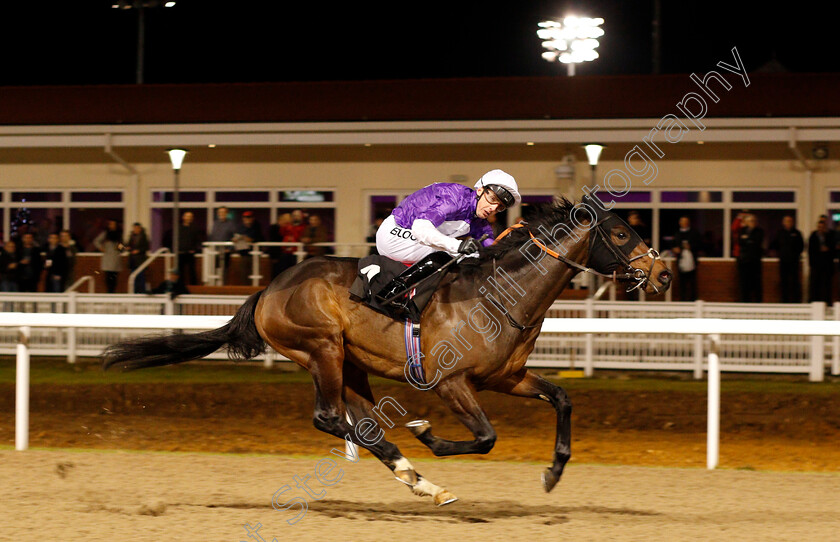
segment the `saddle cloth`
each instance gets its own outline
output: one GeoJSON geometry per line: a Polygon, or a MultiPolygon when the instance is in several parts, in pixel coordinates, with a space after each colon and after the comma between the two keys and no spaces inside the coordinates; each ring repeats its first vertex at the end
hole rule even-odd
{"type": "MultiPolygon", "coordinates": [[[[359,260],[358,267],[358,275],[350,289],[350,294],[371,308],[396,320],[403,322],[406,316],[393,314],[391,308],[380,305],[375,298],[375,294],[383,288],[393,279],[407,269],[404,264],[379,255],[369,255],[359,260]]],[[[430,278],[422,282],[419,287],[409,292],[410,299],[407,304],[407,316],[414,323],[419,324],[423,310],[439,284],[444,273],[438,273],[434,278],[430,278]]]]}

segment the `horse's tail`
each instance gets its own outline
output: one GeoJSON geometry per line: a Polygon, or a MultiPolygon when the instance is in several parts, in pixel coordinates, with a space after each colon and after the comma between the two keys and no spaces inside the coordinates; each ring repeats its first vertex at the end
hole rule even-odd
{"type": "Polygon", "coordinates": [[[110,346],[102,353],[104,370],[116,365],[125,370],[130,370],[175,364],[202,358],[226,345],[230,359],[252,359],[265,351],[265,343],[256,328],[254,314],[257,303],[264,290],[252,295],[238,310],[231,320],[224,326],[215,330],[191,334],[182,333],[144,337],[123,341],[110,346]]]}

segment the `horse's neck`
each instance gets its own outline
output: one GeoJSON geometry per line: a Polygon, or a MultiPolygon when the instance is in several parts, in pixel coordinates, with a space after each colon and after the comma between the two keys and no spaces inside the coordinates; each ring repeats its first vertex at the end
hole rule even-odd
{"type": "MultiPolygon", "coordinates": [[[[494,280],[506,290],[508,304],[515,303],[509,309],[512,316],[524,325],[533,324],[545,314],[559,295],[569,284],[579,270],[545,253],[543,258],[537,262],[530,261],[518,250],[512,250],[497,263],[487,280],[492,286],[494,280]],[[515,271],[508,272],[508,268],[515,271]]],[[[582,265],[588,253],[588,233],[577,230],[578,238],[570,236],[561,240],[558,245],[542,240],[546,245],[562,254],[565,258],[582,265]]]]}

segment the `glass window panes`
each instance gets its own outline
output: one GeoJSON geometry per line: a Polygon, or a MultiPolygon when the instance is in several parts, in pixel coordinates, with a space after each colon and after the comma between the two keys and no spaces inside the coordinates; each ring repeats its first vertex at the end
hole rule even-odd
{"type": "MultiPolygon", "coordinates": [[[[150,247],[154,250],[164,247],[172,248],[172,237],[173,227],[172,218],[174,209],[170,208],[156,208],[152,210],[152,220],[151,227],[147,229],[147,234],[150,234],[150,247]]],[[[185,212],[193,213],[193,223],[197,225],[199,231],[203,233],[207,231],[207,213],[205,208],[185,208],[179,207],[179,211],[182,217],[185,212]]]]}
{"type": "Polygon", "coordinates": [[[71,194],[70,202],[122,202],[122,192],[94,191],[74,191],[71,194]]]}
{"type": "Polygon", "coordinates": [[[369,218],[370,224],[375,225],[378,219],[382,219],[387,218],[398,204],[396,195],[375,195],[370,197],[370,216],[369,218]]]}
{"type": "MultiPolygon", "coordinates": [[[[179,190],[179,202],[203,202],[207,200],[206,192],[202,191],[183,191],[179,190]]],[[[153,194],[153,202],[173,202],[173,191],[155,191],[153,194]]]]}
{"type": "Polygon", "coordinates": [[[692,190],[682,190],[678,191],[661,191],[661,203],[698,203],[723,202],[723,195],[722,191],[692,190]]]}
{"type": "Polygon", "coordinates": [[[307,202],[311,203],[322,202],[330,202],[334,201],[332,191],[302,190],[285,190],[279,192],[279,201],[284,202],[307,202]]]}
{"type": "Polygon", "coordinates": [[[118,222],[120,228],[124,229],[122,208],[104,208],[100,207],[92,208],[87,208],[79,207],[70,210],[70,226],[71,236],[76,240],[78,248],[82,252],[96,252],[97,250],[93,243],[98,234],[106,229],[108,220],[114,220],[118,222]]]}
{"type": "Polygon", "coordinates": [[[62,202],[62,192],[12,192],[12,202],[62,202]]]}
{"type": "Polygon", "coordinates": [[[675,235],[679,230],[679,223],[680,217],[685,216],[689,218],[691,227],[701,235],[702,247],[698,252],[698,256],[709,257],[723,257],[724,221],[724,209],[660,209],[659,214],[659,244],[658,248],[661,252],[670,251],[673,247],[675,235]]]}
{"type": "Polygon", "coordinates": [[[781,191],[765,190],[763,191],[733,191],[732,196],[732,201],[736,203],[793,203],[795,199],[793,191],[781,191]]]}
{"type": "Polygon", "coordinates": [[[604,203],[608,204],[612,202],[619,203],[650,203],[652,200],[651,192],[647,191],[631,191],[623,195],[615,195],[606,191],[600,190],[594,194],[604,203]]]}
{"type": "Polygon", "coordinates": [[[228,203],[233,202],[269,202],[269,191],[217,191],[215,194],[215,200],[218,202],[224,202],[228,203]]]}
{"type": "Polygon", "coordinates": [[[768,255],[766,251],[779,232],[782,228],[782,220],[785,215],[791,215],[794,219],[794,223],[796,223],[796,209],[760,209],[738,212],[733,212],[733,216],[732,247],[736,245],[738,238],[738,234],[733,228],[738,224],[739,216],[746,212],[755,215],[757,223],[757,227],[762,229],[764,233],[764,238],[763,247],[765,250],[765,255],[768,255]]]}

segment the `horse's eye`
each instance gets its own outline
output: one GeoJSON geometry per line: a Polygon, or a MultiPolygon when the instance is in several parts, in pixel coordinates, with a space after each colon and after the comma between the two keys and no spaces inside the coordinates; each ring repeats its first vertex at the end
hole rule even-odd
{"type": "Polygon", "coordinates": [[[617,238],[620,240],[624,240],[628,238],[628,236],[626,232],[618,232],[617,234],[617,238]]]}

